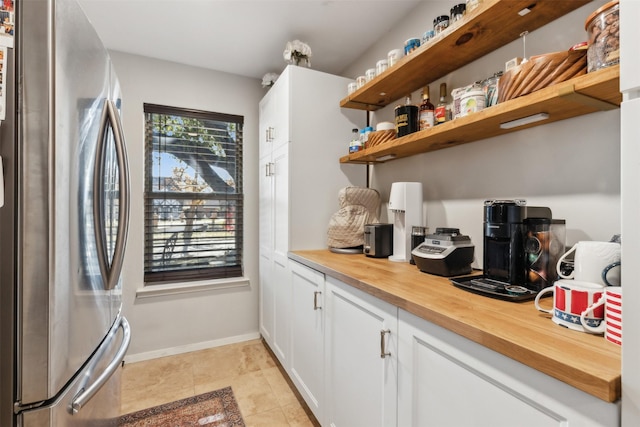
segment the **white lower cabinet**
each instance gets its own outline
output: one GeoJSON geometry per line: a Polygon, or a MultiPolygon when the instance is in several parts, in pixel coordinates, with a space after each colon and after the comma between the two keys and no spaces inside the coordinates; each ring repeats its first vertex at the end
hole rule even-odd
{"type": "Polygon", "coordinates": [[[608,403],[574,388],[489,349],[404,311],[399,310],[399,371],[398,426],[407,427],[488,426],[492,427],[597,426],[620,426],[620,409],[618,403],[608,403]]]}
{"type": "Polygon", "coordinates": [[[292,292],[291,325],[290,323],[291,338],[290,377],[298,390],[317,419],[321,422],[323,418],[324,404],[325,373],[324,364],[324,298],[325,278],[324,274],[296,262],[290,261],[292,292]]]}
{"type": "Polygon", "coordinates": [[[339,427],[391,427],[397,424],[397,381],[398,339],[397,307],[374,297],[331,277],[327,277],[325,301],[326,307],[326,354],[327,406],[323,425],[339,427]]]}
{"type": "Polygon", "coordinates": [[[468,427],[546,427],[614,427],[620,425],[620,403],[608,403],[450,331],[427,321],[296,261],[290,260],[291,308],[290,313],[290,356],[288,372],[293,382],[322,426],[341,427],[468,427]]]}

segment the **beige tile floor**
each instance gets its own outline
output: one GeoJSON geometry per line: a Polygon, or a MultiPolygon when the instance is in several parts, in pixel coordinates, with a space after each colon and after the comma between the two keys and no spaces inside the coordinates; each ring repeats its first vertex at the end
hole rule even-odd
{"type": "Polygon", "coordinates": [[[309,427],[318,425],[314,418],[308,416],[303,405],[272,356],[260,339],[251,341],[140,362],[125,364],[122,375],[122,396],[121,413],[124,414],[231,386],[247,427],[309,427]]]}

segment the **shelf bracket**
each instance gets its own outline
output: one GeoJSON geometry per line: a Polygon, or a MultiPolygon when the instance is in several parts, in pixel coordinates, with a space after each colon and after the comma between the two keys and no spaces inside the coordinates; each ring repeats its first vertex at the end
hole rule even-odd
{"type": "Polygon", "coordinates": [[[566,100],[584,105],[603,111],[618,109],[618,105],[593,97],[575,91],[575,86],[572,84],[558,88],[558,96],[566,100]]]}

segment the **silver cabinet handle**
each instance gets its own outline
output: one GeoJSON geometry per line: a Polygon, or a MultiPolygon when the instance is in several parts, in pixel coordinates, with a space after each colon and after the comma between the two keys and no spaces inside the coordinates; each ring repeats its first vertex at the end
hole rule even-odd
{"type": "Polygon", "coordinates": [[[322,307],[318,305],[318,296],[322,294],[321,293],[320,291],[315,291],[314,294],[314,310],[317,310],[322,308],[322,307]]]}
{"type": "Polygon", "coordinates": [[[380,356],[381,358],[385,358],[387,356],[391,356],[391,352],[386,352],[385,345],[385,339],[384,339],[386,334],[390,334],[390,330],[388,329],[386,330],[381,330],[380,333],[380,350],[381,348],[380,356]]]}
{"type": "MultiPolygon", "coordinates": [[[[119,328],[123,328],[123,339],[119,349],[109,364],[96,380],[89,387],[83,388],[79,394],[73,400],[71,406],[72,414],[77,414],[82,408],[101,388],[105,384],[121,365],[123,361],[131,340],[131,330],[126,318],[121,316],[115,324],[97,351],[98,355],[96,359],[99,359],[101,355],[107,351],[119,328]]],[[[90,370],[96,369],[94,365],[90,370]]]]}
{"type": "Polygon", "coordinates": [[[274,163],[270,162],[269,162],[265,164],[265,175],[266,177],[273,176],[274,174],[274,163]]]}

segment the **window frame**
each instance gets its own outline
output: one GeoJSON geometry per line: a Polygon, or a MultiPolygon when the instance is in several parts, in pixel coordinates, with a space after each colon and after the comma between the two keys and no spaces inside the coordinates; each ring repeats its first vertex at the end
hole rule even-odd
{"type": "MultiPolygon", "coordinates": [[[[228,279],[243,277],[244,194],[243,189],[243,132],[244,120],[243,116],[162,105],[143,103],[144,127],[144,257],[144,286],[218,279],[228,279]],[[202,120],[223,122],[235,124],[236,134],[234,149],[235,172],[234,181],[235,192],[176,192],[153,190],[161,187],[158,181],[167,177],[153,176],[154,153],[159,153],[154,148],[152,119],[151,115],[163,115],[202,120]],[[225,231],[229,225],[233,223],[233,238],[234,262],[220,266],[173,269],[154,269],[155,264],[157,268],[157,258],[154,265],[154,238],[154,200],[204,200],[217,201],[225,206],[225,231]],[[227,216],[227,210],[232,211],[232,217],[227,216]]],[[[189,226],[189,241],[194,234],[189,226]]],[[[186,225],[182,232],[184,241],[184,233],[188,231],[186,225]]],[[[161,151],[170,155],[172,151],[161,151]]]]}

